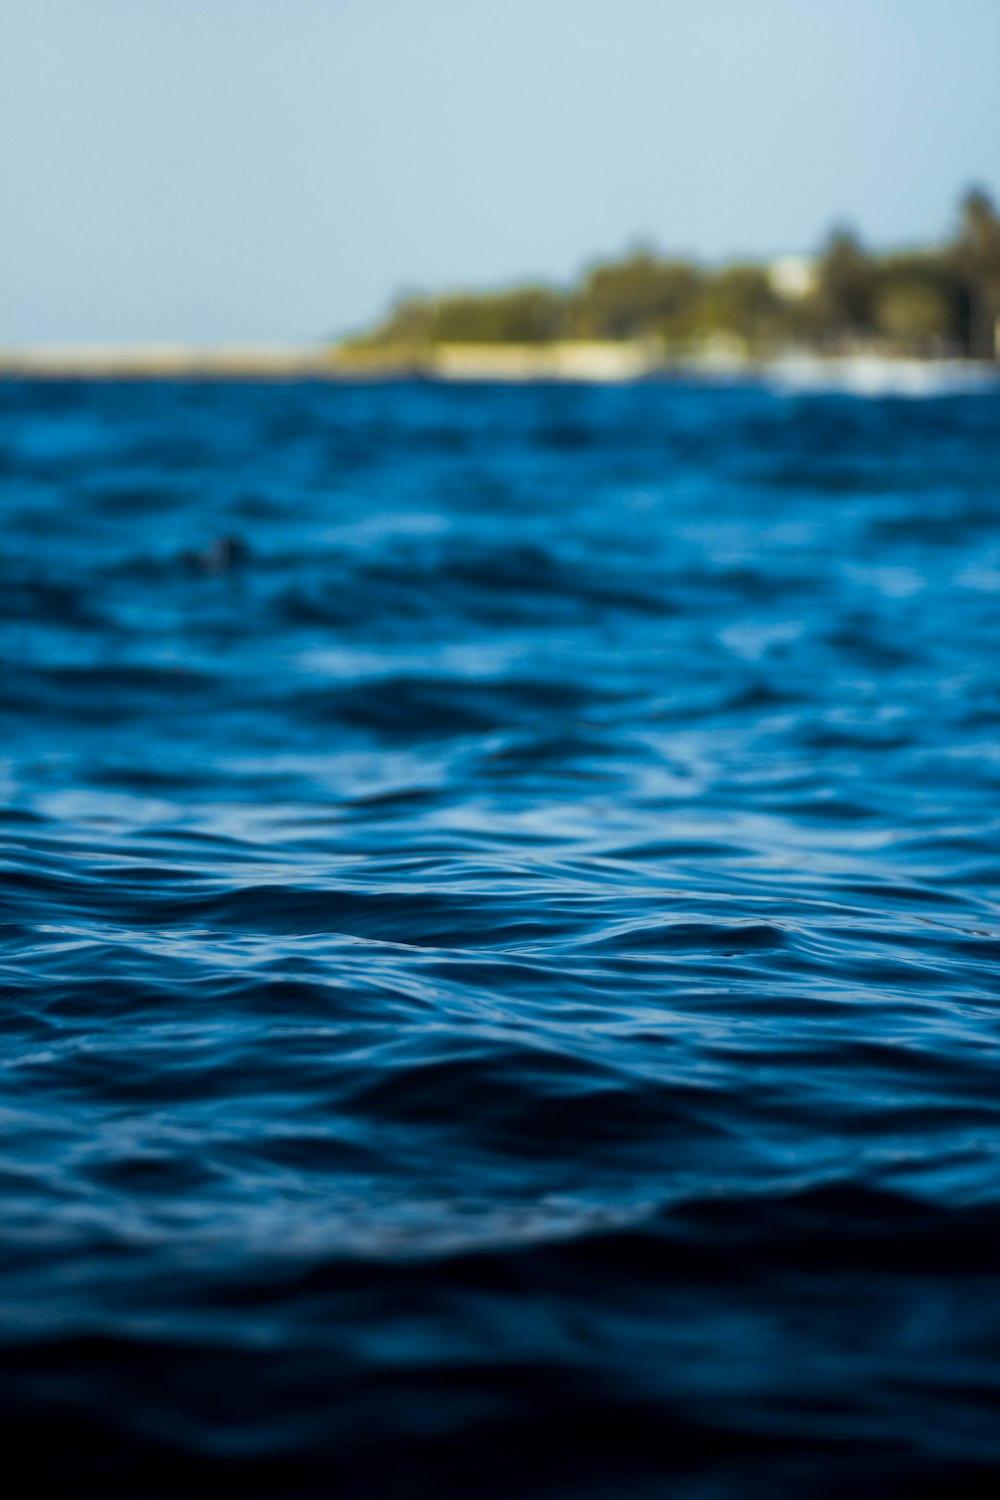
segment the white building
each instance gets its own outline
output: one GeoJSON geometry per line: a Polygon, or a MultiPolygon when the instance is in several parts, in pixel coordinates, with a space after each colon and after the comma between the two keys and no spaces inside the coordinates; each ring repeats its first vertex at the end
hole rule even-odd
{"type": "Polygon", "coordinates": [[[818,273],[816,262],[807,256],[789,255],[778,258],[771,262],[768,268],[769,281],[772,289],[778,296],[790,301],[801,300],[810,295],[816,288],[818,280],[818,273]]]}

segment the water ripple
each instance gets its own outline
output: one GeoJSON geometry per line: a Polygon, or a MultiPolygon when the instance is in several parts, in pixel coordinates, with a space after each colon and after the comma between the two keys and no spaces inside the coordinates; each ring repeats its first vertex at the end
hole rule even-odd
{"type": "Polygon", "coordinates": [[[1000,1475],[1000,1104],[1000,855],[996,597],[1000,566],[1000,401],[995,390],[914,401],[660,384],[622,388],[6,383],[0,387],[4,536],[0,557],[0,1195],[0,1434],[27,1495],[314,1497],[556,1497],[993,1496],[1000,1475]]]}

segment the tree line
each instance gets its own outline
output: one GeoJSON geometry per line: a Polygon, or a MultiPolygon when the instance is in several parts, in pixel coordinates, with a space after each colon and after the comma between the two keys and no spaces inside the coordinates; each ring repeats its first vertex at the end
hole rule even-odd
{"type": "Polygon", "coordinates": [[[402,297],[379,326],[351,342],[351,348],[419,352],[440,344],[540,344],[560,340],[655,340],[666,356],[681,357],[720,344],[752,357],[764,357],[791,348],[809,348],[829,355],[871,350],[928,357],[952,356],[987,360],[1000,358],[1000,217],[987,194],[976,189],[965,196],[952,239],[934,248],[880,254],[868,250],[852,230],[840,228],[831,233],[818,255],[809,261],[743,262],[713,267],[643,249],[591,266],[577,285],[564,290],[545,284],[528,284],[497,291],[402,297]]]}

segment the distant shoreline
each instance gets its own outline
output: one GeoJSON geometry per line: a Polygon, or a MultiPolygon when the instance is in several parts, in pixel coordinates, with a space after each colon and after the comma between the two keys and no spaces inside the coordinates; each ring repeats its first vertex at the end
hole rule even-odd
{"type": "Polygon", "coordinates": [[[343,382],[420,378],[443,383],[578,384],[625,384],[660,379],[766,379],[802,387],[916,391],[995,385],[998,377],[995,363],[959,358],[919,359],[874,350],[832,355],[793,348],[767,359],[752,359],[720,341],[696,357],[670,359],[651,341],[566,341],[543,344],[442,344],[424,351],[386,348],[361,352],[349,346],[39,345],[0,349],[0,379],[49,380],[114,380],[289,381],[307,379],[343,382]]]}
{"type": "Polygon", "coordinates": [[[195,346],[159,343],[130,345],[42,344],[0,348],[0,376],[46,379],[87,378],[219,378],[304,375],[327,372],[330,364],[330,349],[313,346],[257,345],[195,346]]]}

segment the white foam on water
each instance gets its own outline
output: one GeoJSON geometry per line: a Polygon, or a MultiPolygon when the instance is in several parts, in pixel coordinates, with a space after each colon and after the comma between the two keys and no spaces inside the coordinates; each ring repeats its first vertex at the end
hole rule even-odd
{"type": "Polygon", "coordinates": [[[959,360],[932,361],[892,358],[876,355],[851,356],[842,358],[820,358],[806,354],[790,356],[770,364],[767,374],[768,383],[779,391],[800,394],[842,393],[866,397],[897,396],[923,398],[993,389],[1000,381],[1000,375],[996,368],[959,360]]]}

